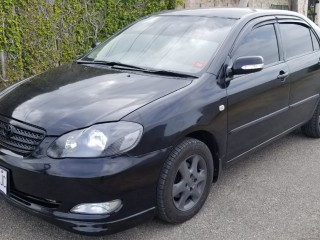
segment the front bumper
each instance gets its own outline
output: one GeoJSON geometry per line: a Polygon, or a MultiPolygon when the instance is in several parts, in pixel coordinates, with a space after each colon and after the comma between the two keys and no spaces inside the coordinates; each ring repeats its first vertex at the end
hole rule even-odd
{"type": "Polygon", "coordinates": [[[0,167],[7,169],[9,173],[8,182],[8,194],[4,196],[7,201],[42,218],[70,231],[91,235],[99,235],[115,233],[137,225],[152,218],[155,213],[157,184],[162,166],[170,149],[164,149],[136,157],[122,156],[111,158],[83,159],[66,159],[58,160],[44,157],[28,159],[11,156],[0,151],[0,167]],[[119,198],[122,202],[122,206],[115,212],[109,215],[91,215],[70,213],[70,209],[79,204],[86,203],[95,203],[111,201],[119,198]]]}

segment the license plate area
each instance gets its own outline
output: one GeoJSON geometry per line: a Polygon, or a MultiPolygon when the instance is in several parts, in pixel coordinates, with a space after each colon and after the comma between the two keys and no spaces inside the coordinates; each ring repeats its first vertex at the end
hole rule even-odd
{"type": "Polygon", "coordinates": [[[7,170],[1,167],[0,168],[0,193],[7,195],[8,183],[8,175],[9,175],[7,170]]]}

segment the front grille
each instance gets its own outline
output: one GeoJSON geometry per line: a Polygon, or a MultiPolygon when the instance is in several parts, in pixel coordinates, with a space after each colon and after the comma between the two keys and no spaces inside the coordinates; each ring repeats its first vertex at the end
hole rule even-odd
{"type": "Polygon", "coordinates": [[[46,134],[45,131],[39,128],[32,126],[1,116],[0,117],[0,146],[4,148],[19,154],[26,155],[30,154],[37,148],[44,138],[46,134]]]}

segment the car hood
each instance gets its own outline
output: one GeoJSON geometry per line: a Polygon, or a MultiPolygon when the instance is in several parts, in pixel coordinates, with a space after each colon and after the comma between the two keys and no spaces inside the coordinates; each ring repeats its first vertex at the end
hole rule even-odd
{"type": "Polygon", "coordinates": [[[192,82],[188,79],[179,79],[154,75],[147,75],[132,73],[128,73],[107,69],[103,66],[89,65],[80,65],[75,63],[62,66],[48,71],[15,85],[10,89],[4,91],[0,95],[0,114],[27,123],[44,128],[48,135],[59,135],[72,130],[82,128],[97,123],[113,121],[117,121],[137,109],[151,102],[186,86],[192,82]]]}

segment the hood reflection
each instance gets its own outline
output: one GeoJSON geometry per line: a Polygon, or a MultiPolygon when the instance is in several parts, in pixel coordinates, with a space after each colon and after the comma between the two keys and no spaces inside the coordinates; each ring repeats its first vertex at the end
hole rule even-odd
{"type": "Polygon", "coordinates": [[[74,64],[70,64],[46,72],[35,77],[0,97],[0,112],[4,115],[28,123],[45,128],[49,135],[58,135],[71,130],[88,126],[99,122],[116,121],[138,108],[146,104],[183,87],[189,84],[191,80],[186,80],[147,75],[129,74],[98,67],[87,66],[74,64]]]}

